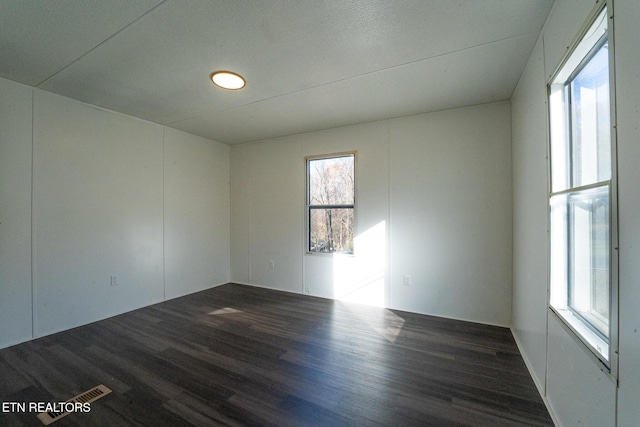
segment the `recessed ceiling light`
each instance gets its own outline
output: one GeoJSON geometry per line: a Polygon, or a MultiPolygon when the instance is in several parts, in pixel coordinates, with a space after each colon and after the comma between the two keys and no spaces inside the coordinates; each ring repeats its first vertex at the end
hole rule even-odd
{"type": "Polygon", "coordinates": [[[210,77],[213,83],[221,88],[231,90],[235,90],[242,89],[246,83],[243,77],[236,73],[228,71],[217,71],[212,73],[210,77]]]}

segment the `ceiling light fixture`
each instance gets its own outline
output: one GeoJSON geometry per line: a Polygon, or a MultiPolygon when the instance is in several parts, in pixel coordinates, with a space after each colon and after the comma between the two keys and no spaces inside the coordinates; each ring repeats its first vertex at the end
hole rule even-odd
{"type": "Polygon", "coordinates": [[[217,71],[212,73],[210,77],[212,82],[216,85],[224,89],[232,90],[236,90],[241,89],[245,87],[246,83],[243,77],[236,73],[228,71],[217,71]]]}

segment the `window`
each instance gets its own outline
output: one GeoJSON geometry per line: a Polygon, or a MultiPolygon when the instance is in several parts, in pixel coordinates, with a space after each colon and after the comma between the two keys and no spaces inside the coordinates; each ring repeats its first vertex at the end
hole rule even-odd
{"type": "Polygon", "coordinates": [[[613,168],[610,95],[609,46],[606,9],[599,15],[551,83],[549,89],[551,138],[550,142],[551,164],[550,221],[550,306],[560,317],[594,352],[605,364],[609,365],[613,325],[612,316],[612,239],[615,235],[612,224],[612,172],[613,168]]]}
{"type": "Polygon", "coordinates": [[[316,158],[307,158],[307,213],[308,235],[307,251],[313,253],[353,253],[354,229],[355,183],[355,153],[350,153],[316,158]]]}

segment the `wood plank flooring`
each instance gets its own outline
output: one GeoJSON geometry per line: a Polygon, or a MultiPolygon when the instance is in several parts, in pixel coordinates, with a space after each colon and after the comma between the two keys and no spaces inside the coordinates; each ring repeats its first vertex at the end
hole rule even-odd
{"type": "MultiPolygon", "coordinates": [[[[278,425],[287,426],[382,425],[487,426],[553,425],[508,329],[357,305],[234,284],[228,284],[12,347],[0,351],[0,402],[61,402],[103,383],[114,392],[91,404],[90,413],[73,413],[55,422],[52,426],[153,426],[278,425]]],[[[34,413],[0,412],[0,426],[42,426],[34,413]]]]}

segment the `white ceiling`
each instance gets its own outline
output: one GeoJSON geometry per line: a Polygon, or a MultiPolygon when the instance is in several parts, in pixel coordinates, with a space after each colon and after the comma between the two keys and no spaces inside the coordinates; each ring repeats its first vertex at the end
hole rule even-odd
{"type": "Polygon", "coordinates": [[[0,76],[39,88],[229,144],[253,141],[320,129],[501,100],[509,100],[554,0],[120,0],[1,0],[0,5],[0,76]],[[247,87],[241,91],[223,91],[209,81],[210,72],[221,69],[236,71],[247,78],[247,87]]]}

